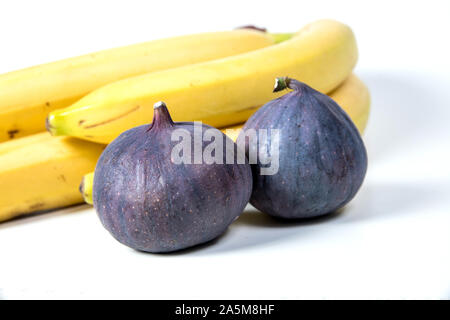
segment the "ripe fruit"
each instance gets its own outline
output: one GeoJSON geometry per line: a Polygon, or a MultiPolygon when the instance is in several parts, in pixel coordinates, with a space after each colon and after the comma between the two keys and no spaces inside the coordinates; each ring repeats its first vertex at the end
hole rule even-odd
{"type": "Polygon", "coordinates": [[[78,190],[79,183],[84,174],[93,170],[98,159],[104,148],[102,145],[67,137],[52,137],[47,131],[39,134],[21,138],[6,142],[0,143],[0,221],[6,220],[21,215],[37,211],[48,210],[80,203],[84,200],[78,190]]]}
{"type": "Polygon", "coordinates": [[[220,131],[205,125],[197,125],[187,122],[173,123],[164,103],[160,102],[154,105],[154,116],[152,124],[140,126],[124,132],[106,148],[99,160],[95,170],[93,204],[105,228],[120,242],[135,249],[150,252],[165,252],[178,250],[209,241],[223,233],[230,223],[240,215],[248,201],[251,193],[252,183],[251,170],[249,164],[237,164],[234,157],[232,164],[228,164],[226,156],[236,150],[236,145],[220,131]],[[215,141],[221,141],[223,145],[214,150],[217,162],[209,164],[197,159],[198,154],[204,155],[210,144],[201,138],[207,133],[214,134],[215,141]],[[184,148],[181,152],[174,152],[181,142],[172,141],[173,135],[177,137],[184,136],[183,141],[194,152],[194,156],[184,148]],[[176,161],[181,154],[187,161],[180,163],[176,161]],[[193,160],[193,164],[185,163],[193,160]]]}
{"type": "Polygon", "coordinates": [[[250,203],[258,209],[271,215],[286,218],[309,218],[329,213],[342,207],[353,198],[363,182],[367,167],[367,156],[365,147],[357,129],[344,110],[329,97],[296,80],[288,78],[279,78],[275,90],[279,91],[287,87],[294,90],[264,105],[245,124],[238,140],[243,141],[248,130],[279,129],[279,139],[264,139],[248,140],[245,146],[247,155],[254,153],[264,147],[279,153],[269,155],[273,158],[278,156],[278,171],[272,175],[262,175],[263,164],[268,156],[267,152],[260,153],[256,164],[252,165],[254,184],[250,203]],[[278,143],[279,149],[272,148],[278,143]]]}
{"type": "Polygon", "coordinates": [[[69,106],[90,92],[102,86],[118,80],[138,75],[221,58],[271,46],[280,36],[257,31],[240,29],[231,31],[196,34],[158,40],[102,51],[16,71],[0,75],[0,142],[7,140],[24,136],[45,130],[45,119],[50,111],[69,106]]]}
{"type": "MultiPolygon", "coordinates": [[[[370,96],[368,88],[364,84],[356,75],[352,74],[339,87],[328,94],[335,101],[345,110],[357,127],[360,133],[363,133],[367,123],[370,109],[370,96]]],[[[92,188],[94,175],[93,172],[84,176],[80,186],[80,190],[86,203],[92,204],[92,188]]],[[[234,126],[220,129],[235,142],[244,124],[240,124],[234,126]]],[[[253,109],[249,111],[247,116],[242,115],[246,121],[258,108],[253,109]]]]}
{"type": "Polygon", "coordinates": [[[115,82],[94,91],[67,108],[51,112],[48,117],[48,130],[54,135],[67,135],[102,143],[109,143],[123,131],[145,123],[151,116],[151,107],[154,101],[162,100],[173,106],[171,112],[175,121],[190,121],[201,120],[205,123],[217,127],[223,127],[238,123],[242,120],[235,117],[236,113],[262,105],[274,97],[270,93],[273,79],[277,76],[286,74],[300,79],[320,91],[325,93],[334,89],[350,75],[357,59],[357,48],[353,32],[349,27],[336,21],[322,20],[307,25],[291,38],[275,45],[230,57],[138,76],[115,82]]]}

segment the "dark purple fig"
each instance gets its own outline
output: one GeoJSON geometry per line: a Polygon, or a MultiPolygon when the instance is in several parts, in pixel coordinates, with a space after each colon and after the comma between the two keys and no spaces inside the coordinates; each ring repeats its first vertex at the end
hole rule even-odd
{"type": "Polygon", "coordinates": [[[93,204],[105,228],[120,242],[134,249],[149,252],[170,252],[207,242],[221,235],[227,228],[242,212],[249,200],[252,188],[251,168],[247,163],[237,164],[236,144],[215,128],[200,123],[182,122],[173,122],[164,103],[155,103],[153,124],[136,127],[125,132],[105,148],[96,166],[93,190],[93,204]],[[200,158],[209,151],[216,158],[214,162],[200,158]],[[219,148],[211,150],[211,143],[217,140],[219,148]],[[180,144],[183,139],[188,149],[180,149],[180,144]],[[185,160],[181,163],[179,157],[185,160]]]}
{"type": "Polygon", "coordinates": [[[296,80],[285,77],[277,79],[274,91],[279,91],[290,87],[293,91],[267,103],[256,112],[246,123],[238,139],[238,143],[244,143],[247,156],[251,159],[253,154],[257,154],[256,164],[252,164],[253,178],[253,190],[250,203],[259,210],[274,216],[286,218],[310,218],[330,213],[346,205],[356,194],[363,182],[367,168],[367,155],[365,147],[357,129],[343,109],[329,97],[296,80]],[[269,153],[273,161],[278,161],[276,167],[278,171],[273,174],[262,174],[262,170],[271,165],[266,162],[269,153]],[[255,139],[248,139],[249,128],[258,133],[268,129],[267,138],[261,138],[261,134],[257,134],[255,139]],[[277,139],[273,138],[271,132],[278,128],[277,139]]]}

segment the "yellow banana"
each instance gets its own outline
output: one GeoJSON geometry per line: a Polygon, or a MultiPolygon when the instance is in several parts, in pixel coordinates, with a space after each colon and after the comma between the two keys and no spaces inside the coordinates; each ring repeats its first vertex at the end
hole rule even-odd
{"type": "Polygon", "coordinates": [[[225,57],[269,46],[280,40],[280,36],[252,30],[240,29],[239,30],[191,35],[159,40],[108,50],[25,69],[0,75],[0,142],[10,139],[27,135],[45,130],[45,118],[50,111],[70,105],[91,91],[111,82],[137,75],[225,57]]]}
{"type": "MultiPolygon", "coordinates": [[[[337,88],[328,95],[339,104],[347,113],[351,117],[361,134],[364,132],[367,122],[370,110],[370,96],[368,88],[365,85],[358,77],[352,74],[337,88]]],[[[94,173],[92,172],[84,176],[80,186],[80,190],[86,203],[92,204],[92,192],[94,173]]],[[[244,123],[222,129],[222,131],[235,141],[244,124],[244,123]]]]}
{"type": "Polygon", "coordinates": [[[46,210],[70,205],[82,202],[83,198],[78,191],[78,185],[84,174],[93,170],[99,156],[104,148],[102,145],[67,137],[51,137],[49,133],[45,132],[6,142],[0,144],[0,222],[14,217],[36,211],[46,210]]]}
{"type": "Polygon", "coordinates": [[[79,190],[82,195],[85,202],[89,204],[93,204],[93,197],[92,199],[93,192],[92,194],[93,186],[94,172],[91,172],[83,176],[81,183],[79,187],[79,190]]]}
{"type": "Polygon", "coordinates": [[[171,106],[171,115],[175,121],[187,121],[200,120],[217,128],[240,122],[234,116],[236,112],[260,106],[275,97],[271,92],[274,79],[279,76],[289,76],[302,81],[322,92],[328,92],[335,88],[348,77],[357,60],[357,51],[355,38],[350,28],[338,22],[329,20],[322,20],[307,25],[291,38],[278,44],[238,55],[194,65],[186,66],[125,79],[105,86],[94,91],[69,107],[51,112],[47,118],[48,130],[54,135],[68,135],[103,143],[109,143],[123,131],[151,121],[153,111],[152,107],[155,102],[162,100],[171,106]]]}

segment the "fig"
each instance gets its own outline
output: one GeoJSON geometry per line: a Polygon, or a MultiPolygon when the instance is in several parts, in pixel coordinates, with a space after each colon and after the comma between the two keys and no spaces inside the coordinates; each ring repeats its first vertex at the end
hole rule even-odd
{"type": "Polygon", "coordinates": [[[227,228],[242,212],[249,200],[252,188],[252,177],[250,164],[244,162],[238,165],[236,148],[236,144],[217,129],[200,123],[184,122],[173,122],[166,106],[162,101],[154,105],[153,122],[149,125],[138,126],[123,133],[107,146],[99,159],[95,171],[93,190],[93,204],[104,227],[121,243],[137,250],[149,252],[171,252],[207,242],[221,235],[227,228]],[[214,161],[204,156],[209,153],[214,161]],[[214,141],[216,148],[210,147],[214,141]],[[185,148],[180,148],[181,142],[185,148]]]}
{"type": "Polygon", "coordinates": [[[346,205],[356,194],[363,182],[367,168],[367,153],[359,132],[349,117],[341,107],[329,97],[294,79],[285,77],[276,79],[274,93],[288,88],[293,90],[261,107],[246,123],[238,138],[238,145],[242,144],[249,159],[256,154],[255,161],[251,163],[253,174],[253,188],[250,203],[259,210],[273,216],[284,218],[310,218],[330,213],[346,205]],[[277,161],[276,172],[268,173],[262,172],[270,165],[267,160],[270,156],[271,161],[277,161]],[[253,140],[248,136],[252,128],[253,132],[278,131],[278,136],[267,133],[263,136],[257,134],[253,140]]]}

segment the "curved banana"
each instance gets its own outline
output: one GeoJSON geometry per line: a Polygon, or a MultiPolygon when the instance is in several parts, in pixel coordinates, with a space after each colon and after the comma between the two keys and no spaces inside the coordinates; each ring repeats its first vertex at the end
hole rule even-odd
{"type": "MultiPolygon", "coordinates": [[[[365,84],[356,76],[352,74],[337,88],[328,95],[334,100],[344,109],[354,122],[361,134],[364,132],[367,122],[370,110],[370,96],[369,91],[365,84]]],[[[86,203],[92,204],[92,192],[94,173],[92,172],[83,177],[80,187],[80,190],[86,203]]],[[[222,131],[235,141],[237,138],[244,124],[241,124],[222,129],[222,131]]]]}
{"type": "Polygon", "coordinates": [[[82,202],[83,198],[78,191],[79,182],[85,173],[94,170],[97,160],[104,148],[102,145],[67,137],[53,137],[47,132],[6,142],[0,144],[0,222],[23,214],[62,207],[82,202]]]}
{"type": "Polygon", "coordinates": [[[49,114],[47,121],[47,129],[54,135],[68,135],[103,143],[109,143],[122,132],[135,126],[147,123],[152,120],[152,105],[157,101],[164,101],[171,106],[171,115],[175,121],[187,121],[200,120],[217,128],[237,123],[233,113],[261,105],[274,98],[272,93],[273,81],[278,76],[285,75],[298,79],[323,92],[328,92],[335,88],[348,77],[357,60],[357,48],[353,33],[349,27],[336,21],[322,20],[307,25],[290,39],[269,47],[238,55],[208,62],[143,75],[122,80],[105,86],[89,94],[68,108],[57,110],[49,114]]]}
{"type": "Polygon", "coordinates": [[[0,142],[10,139],[27,135],[45,130],[45,118],[50,111],[70,105],[91,91],[109,83],[132,76],[211,60],[238,54],[269,46],[277,42],[280,36],[252,30],[240,29],[238,30],[190,35],[153,41],[99,52],[8,73],[0,75],[0,142]]]}

